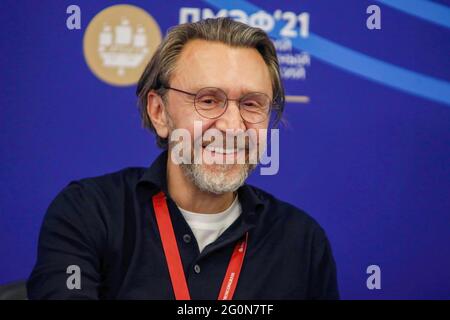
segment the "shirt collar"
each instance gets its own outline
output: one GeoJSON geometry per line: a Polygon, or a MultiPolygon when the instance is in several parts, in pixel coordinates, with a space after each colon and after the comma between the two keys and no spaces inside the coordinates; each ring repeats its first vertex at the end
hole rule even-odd
{"type": "Polygon", "coordinates": [[[143,174],[138,181],[136,185],[136,189],[139,197],[142,198],[142,196],[147,199],[162,190],[166,194],[168,194],[166,178],[167,170],[167,160],[168,152],[169,151],[165,150],[158,156],[150,166],[150,167],[145,170],[143,174]]]}

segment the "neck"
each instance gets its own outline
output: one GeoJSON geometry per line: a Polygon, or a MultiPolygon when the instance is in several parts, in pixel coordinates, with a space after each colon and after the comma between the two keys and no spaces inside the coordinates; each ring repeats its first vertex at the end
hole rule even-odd
{"type": "Polygon", "coordinates": [[[170,196],[178,206],[188,211],[199,213],[218,213],[227,209],[232,203],[234,199],[234,193],[230,192],[218,194],[202,191],[191,182],[188,177],[185,176],[180,166],[175,164],[171,161],[169,156],[167,161],[167,179],[168,189],[170,196]]]}

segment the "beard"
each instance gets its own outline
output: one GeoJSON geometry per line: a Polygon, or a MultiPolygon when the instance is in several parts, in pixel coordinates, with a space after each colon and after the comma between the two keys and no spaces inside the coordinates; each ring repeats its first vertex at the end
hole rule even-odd
{"type": "Polygon", "coordinates": [[[180,164],[182,171],[197,188],[203,191],[218,194],[237,191],[235,190],[242,186],[249,175],[256,165],[252,164],[214,164],[208,165],[191,163],[193,164],[180,164]]]}
{"type": "MultiPolygon", "coordinates": [[[[203,153],[206,147],[210,143],[202,143],[202,137],[197,138],[200,142],[191,141],[191,148],[190,161],[180,163],[179,165],[183,173],[199,190],[219,195],[224,193],[235,192],[238,188],[242,186],[250,174],[256,167],[259,160],[259,142],[252,144],[246,139],[243,146],[238,144],[235,140],[233,142],[235,147],[243,147],[245,161],[242,163],[221,163],[207,164],[201,161],[196,161],[199,157],[203,159],[203,153]],[[256,163],[250,161],[251,154],[258,159],[256,163]],[[195,150],[196,146],[200,146],[199,150],[195,150]]],[[[169,154],[179,142],[172,141],[170,138],[175,128],[173,121],[167,112],[169,131],[169,154]]]]}
{"type": "MultiPolygon", "coordinates": [[[[225,163],[221,162],[217,163],[206,162],[204,159],[209,157],[204,153],[209,154],[207,147],[210,142],[201,143],[202,138],[198,138],[200,143],[191,142],[190,155],[187,155],[190,160],[179,164],[183,173],[199,190],[216,194],[221,194],[235,191],[242,186],[250,174],[256,167],[256,163],[253,163],[249,160],[252,149],[247,142],[239,152],[243,152],[244,161],[238,162],[236,158],[234,163],[225,163]]],[[[169,142],[169,149],[173,150],[176,145],[181,142],[169,142]]]]}

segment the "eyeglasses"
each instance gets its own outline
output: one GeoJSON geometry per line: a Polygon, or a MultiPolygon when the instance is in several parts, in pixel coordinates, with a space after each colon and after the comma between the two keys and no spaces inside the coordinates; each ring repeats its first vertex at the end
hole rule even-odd
{"type": "Polygon", "coordinates": [[[218,118],[224,114],[228,105],[228,101],[235,101],[238,103],[241,116],[246,122],[254,124],[263,122],[267,117],[274,102],[264,93],[254,92],[248,93],[238,99],[229,99],[224,91],[219,88],[211,87],[202,88],[197,93],[193,93],[167,86],[163,86],[163,88],[173,90],[194,97],[194,106],[198,114],[203,117],[211,119],[215,119],[218,118]]]}

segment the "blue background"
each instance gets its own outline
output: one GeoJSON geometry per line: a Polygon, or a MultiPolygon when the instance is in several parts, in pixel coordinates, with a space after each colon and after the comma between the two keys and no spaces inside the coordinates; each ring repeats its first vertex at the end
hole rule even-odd
{"type": "MultiPolygon", "coordinates": [[[[286,93],[310,96],[309,104],[287,104],[285,115],[288,125],[280,131],[280,172],[274,176],[252,175],[250,182],[303,209],[317,219],[327,232],[333,247],[338,269],[341,294],[343,299],[450,299],[450,126],[450,1],[366,1],[362,0],[336,1],[303,0],[299,1],[181,1],[125,1],[147,10],[157,21],[163,33],[178,22],[179,8],[183,6],[217,9],[224,5],[252,11],[257,6],[270,13],[277,9],[299,13],[307,10],[311,15],[310,38],[295,43],[296,47],[308,51],[312,57],[305,81],[286,81],[286,93]],[[372,4],[380,5],[382,30],[368,30],[366,8],[372,4]],[[366,269],[371,263],[381,267],[381,290],[368,290],[366,269]]],[[[106,1],[3,1],[0,5],[1,36],[0,75],[0,283],[27,278],[35,261],[38,232],[48,204],[69,181],[115,171],[128,166],[148,166],[159,153],[152,136],[140,126],[133,86],[117,87],[109,85],[96,78],[85,63],[82,46],[84,32],[90,20],[102,9],[120,2],[106,1]],[[79,5],[82,13],[82,30],[66,29],[66,8],[73,3],[79,5]]]]}

